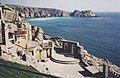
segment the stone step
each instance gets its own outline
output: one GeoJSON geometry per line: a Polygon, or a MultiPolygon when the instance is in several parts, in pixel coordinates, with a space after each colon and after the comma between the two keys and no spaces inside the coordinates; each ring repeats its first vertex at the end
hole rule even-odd
{"type": "Polygon", "coordinates": [[[64,55],[60,54],[54,53],[51,58],[52,61],[57,63],[66,64],[78,64],[79,63],[79,59],[76,59],[72,57],[65,57],[64,55]]]}

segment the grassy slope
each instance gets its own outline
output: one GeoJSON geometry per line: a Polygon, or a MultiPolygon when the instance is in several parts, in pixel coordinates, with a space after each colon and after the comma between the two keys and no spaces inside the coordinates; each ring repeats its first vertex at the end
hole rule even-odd
{"type": "Polygon", "coordinates": [[[15,63],[10,62],[8,61],[0,60],[0,78],[51,78],[49,77],[48,77],[39,73],[38,71],[31,67],[22,65],[15,63]]]}

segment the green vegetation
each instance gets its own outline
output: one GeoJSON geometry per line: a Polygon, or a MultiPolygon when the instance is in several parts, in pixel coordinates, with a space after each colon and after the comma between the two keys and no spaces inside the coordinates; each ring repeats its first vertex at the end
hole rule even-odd
{"type": "Polygon", "coordinates": [[[33,68],[29,66],[22,65],[15,63],[7,61],[1,60],[0,61],[0,78],[51,78],[51,77],[40,73],[36,70],[33,68]]]}

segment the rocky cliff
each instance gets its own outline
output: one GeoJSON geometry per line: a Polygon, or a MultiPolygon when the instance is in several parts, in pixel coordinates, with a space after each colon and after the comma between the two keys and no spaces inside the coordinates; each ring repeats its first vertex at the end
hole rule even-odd
{"type": "Polygon", "coordinates": [[[29,7],[17,5],[8,5],[7,3],[7,7],[8,6],[17,11],[18,11],[20,16],[23,17],[28,17],[29,18],[34,17],[38,18],[47,17],[66,17],[70,15],[70,13],[65,11],[60,10],[51,8],[39,8],[29,7]]]}
{"type": "Polygon", "coordinates": [[[70,13],[70,16],[73,17],[95,17],[96,16],[95,13],[94,13],[90,10],[82,11],[76,10],[75,9],[73,13],[70,13]]]}
{"type": "MultiPolygon", "coordinates": [[[[0,21],[3,24],[0,24],[1,27],[3,27],[3,33],[1,38],[4,39],[5,44],[1,43],[3,45],[0,45],[1,51],[0,50],[1,54],[0,59],[3,59],[8,60],[13,62],[17,62],[21,64],[29,65],[33,67],[42,73],[48,74],[52,74],[53,76],[53,73],[49,72],[47,66],[45,68],[45,64],[40,63],[40,61],[44,59],[44,58],[47,59],[49,53],[46,51],[52,51],[53,53],[54,47],[55,46],[51,47],[51,45],[52,45],[55,45],[50,43],[53,42],[47,37],[44,38],[43,30],[40,28],[33,26],[30,25],[23,20],[19,17],[21,14],[22,17],[22,15],[19,10],[19,13],[20,15],[18,17],[18,13],[10,8],[2,4],[0,4],[0,11],[1,17],[2,17],[0,21]],[[14,30],[15,32],[11,32],[9,31],[14,29],[14,26],[18,28],[14,30]],[[49,46],[50,44],[50,49],[52,48],[52,50],[48,50],[48,44],[49,46]],[[25,54],[29,57],[30,58],[26,58],[25,54]],[[45,44],[47,44],[47,47],[42,47],[46,45],[45,44]],[[22,31],[26,31],[28,33],[26,33],[22,31]],[[40,55],[39,57],[34,55],[40,55]],[[34,49],[32,50],[32,52],[30,48],[34,49]],[[16,31],[20,33],[14,33],[17,32],[16,31]],[[32,45],[34,46],[29,46],[32,45]],[[43,68],[38,68],[41,67],[43,68]],[[12,39],[11,37],[12,35],[12,39]],[[25,42],[24,40],[25,38],[25,42]],[[14,39],[14,43],[13,41],[14,39]],[[43,43],[44,40],[44,44],[43,43]],[[22,46],[21,44],[22,42],[22,46]],[[8,41],[5,41],[6,40],[8,41]],[[26,44],[23,44],[24,43],[26,44]],[[34,53],[36,54],[33,54],[34,53]]],[[[58,42],[56,43],[55,44],[61,45],[61,42],[63,41],[72,44],[76,45],[76,48],[75,46],[72,48],[79,49],[80,51],[80,57],[82,57],[81,63],[85,63],[85,67],[83,68],[90,66],[95,66],[100,72],[99,66],[103,66],[101,65],[104,64],[105,61],[101,59],[89,54],[82,46],[78,45],[78,43],[69,40],[65,40],[60,41],[62,38],[57,37],[58,42]],[[59,41],[60,43],[60,44],[58,43],[59,41]]],[[[110,76],[113,78],[120,78],[120,68],[113,64],[109,62],[105,62],[109,64],[104,65],[107,66],[106,70],[107,72],[109,67],[110,74],[111,72],[113,76],[114,77],[110,76]]],[[[73,16],[77,16],[77,12],[76,10],[74,14],[73,12],[73,16]]],[[[55,66],[53,65],[52,65],[53,67],[55,66]]],[[[18,73],[20,72],[18,71],[17,71],[18,73]]],[[[56,70],[55,67],[54,69],[56,70]]],[[[55,39],[54,37],[53,39],[55,39]]],[[[71,69],[70,67],[69,69],[71,69]]],[[[88,13],[89,15],[89,12],[88,13]]],[[[70,15],[71,17],[71,14],[70,15]]],[[[61,50],[61,47],[60,48],[61,50]]],[[[72,50],[73,52],[73,49],[72,50]]],[[[83,67],[83,64],[82,65],[83,67]]],[[[4,70],[3,71],[4,73],[4,70]]],[[[78,70],[77,71],[78,73],[78,70]]],[[[86,74],[86,71],[85,72],[86,74]]]]}
{"type": "Polygon", "coordinates": [[[19,14],[21,17],[25,17],[29,18],[33,17],[37,18],[41,18],[45,17],[43,18],[48,17],[92,17],[96,16],[95,13],[94,13],[90,10],[83,11],[75,10],[75,11],[71,13],[66,11],[56,9],[50,8],[41,8],[29,7],[25,6],[15,5],[5,4],[8,6],[19,12],[19,14]]]}

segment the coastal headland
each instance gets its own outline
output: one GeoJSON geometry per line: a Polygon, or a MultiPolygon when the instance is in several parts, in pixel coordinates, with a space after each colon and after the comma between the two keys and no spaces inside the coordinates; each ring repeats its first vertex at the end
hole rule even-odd
{"type": "Polygon", "coordinates": [[[13,5],[7,4],[7,6],[8,6],[15,10],[19,12],[19,14],[21,17],[30,18],[38,18],[53,17],[96,17],[97,15],[93,12],[90,10],[81,11],[77,10],[74,10],[74,12],[69,12],[57,9],[51,8],[45,8],[31,7],[17,5],[13,5]]]}

